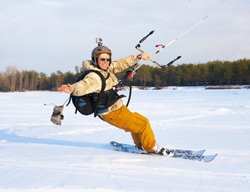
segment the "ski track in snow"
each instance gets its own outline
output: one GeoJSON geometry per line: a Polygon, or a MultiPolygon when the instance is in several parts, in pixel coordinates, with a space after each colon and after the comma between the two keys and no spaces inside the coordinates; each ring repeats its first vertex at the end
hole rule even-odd
{"type": "Polygon", "coordinates": [[[250,91],[246,89],[238,90],[206,90],[201,87],[195,88],[189,87],[185,88],[170,89],[158,91],[154,90],[142,91],[138,90],[134,91],[129,110],[138,112],[149,118],[157,140],[158,144],[171,148],[198,149],[206,149],[205,154],[219,153],[217,157],[210,163],[199,162],[163,157],[134,154],[113,151],[108,145],[111,140],[132,144],[130,134],[111,126],[97,118],[83,116],[79,114],[75,115],[73,106],[66,107],[63,112],[65,117],[61,126],[53,125],[49,120],[54,106],[44,106],[43,103],[54,103],[61,105],[69,95],[50,92],[0,93],[0,192],[39,192],[44,191],[59,192],[101,191],[105,192],[146,191],[205,191],[246,192],[250,190],[250,121],[249,117],[250,111],[250,91]]]}

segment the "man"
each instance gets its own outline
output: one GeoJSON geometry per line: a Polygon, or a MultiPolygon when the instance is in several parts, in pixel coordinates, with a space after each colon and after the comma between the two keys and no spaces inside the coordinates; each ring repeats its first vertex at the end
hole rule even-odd
{"type": "MultiPolygon", "coordinates": [[[[155,153],[163,155],[167,155],[167,150],[157,144],[152,130],[148,119],[138,113],[134,113],[130,112],[128,108],[124,105],[121,99],[118,99],[117,101],[105,110],[98,110],[98,114],[102,119],[108,123],[126,131],[127,132],[131,132],[131,135],[138,149],[143,149],[149,153],[155,153]]],[[[145,60],[149,60],[150,58],[149,54],[145,53],[145,52],[140,55],[133,56],[133,55],[115,61],[111,61],[112,54],[110,49],[102,44],[98,44],[98,46],[92,52],[92,60],[87,60],[83,61],[83,66],[84,70],[95,70],[100,72],[104,76],[106,80],[106,84],[105,91],[112,90],[113,87],[118,84],[118,80],[114,74],[122,71],[135,64],[141,59],[145,60]]],[[[76,96],[80,96],[85,95],[91,93],[98,93],[101,91],[102,83],[101,79],[96,73],[90,72],[81,80],[73,84],[62,85],[58,88],[59,92],[71,93],[76,96]]]]}

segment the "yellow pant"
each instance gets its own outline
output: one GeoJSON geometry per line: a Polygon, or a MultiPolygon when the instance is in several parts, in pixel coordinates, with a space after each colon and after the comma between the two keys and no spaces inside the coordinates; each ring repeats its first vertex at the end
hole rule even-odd
{"type": "Polygon", "coordinates": [[[108,122],[108,123],[126,131],[127,132],[131,132],[131,134],[135,144],[136,144],[137,148],[141,149],[143,147],[144,150],[148,152],[153,152],[153,148],[155,145],[155,138],[149,122],[148,119],[138,113],[134,113],[130,112],[128,108],[124,105],[122,107],[106,115],[103,115],[102,117],[104,121],[108,122]]]}

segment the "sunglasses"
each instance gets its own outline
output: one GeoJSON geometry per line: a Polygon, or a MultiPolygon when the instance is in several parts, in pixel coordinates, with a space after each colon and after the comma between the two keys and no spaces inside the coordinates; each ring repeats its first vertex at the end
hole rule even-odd
{"type": "Polygon", "coordinates": [[[107,58],[98,58],[102,61],[106,61],[105,60],[108,62],[112,61],[111,60],[110,58],[106,59],[107,58]]]}

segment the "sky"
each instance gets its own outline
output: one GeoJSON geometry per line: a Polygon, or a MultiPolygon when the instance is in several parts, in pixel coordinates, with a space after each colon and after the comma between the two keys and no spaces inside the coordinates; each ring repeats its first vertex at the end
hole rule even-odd
{"type": "MultiPolygon", "coordinates": [[[[95,38],[103,38],[103,44],[112,50],[112,59],[114,60],[139,53],[135,48],[138,42],[152,30],[156,31],[141,44],[142,50],[152,55],[159,49],[154,46],[160,44],[167,44],[178,37],[197,23],[202,20],[197,26],[152,58],[163,65],[180,55],[184,56],[174,64],[177,65],[185,63],[197,64],[217,60],[225,60],[232,61],[245,58],[250,59],[250,0],[244,0],[150,0],[34,0],[0,0],[0,71],[5,71],[8,66],[15,67],[19,70],[33,70],[50,74],[59,70],[63,72],[75,72],[75,66],[81,67],[82,60],[90,59],[92,50],[97,46],[95,38]]],[[[153,66],[151,61],[144,62],[153,66]]]]}

